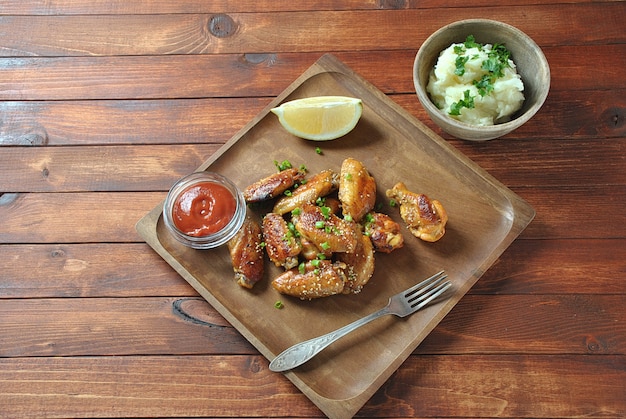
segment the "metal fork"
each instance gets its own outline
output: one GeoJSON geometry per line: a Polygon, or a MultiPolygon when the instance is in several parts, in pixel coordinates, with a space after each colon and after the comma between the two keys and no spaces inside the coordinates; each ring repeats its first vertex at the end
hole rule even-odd
{"type": "Polygon", "coordinates": [[[286,349],[272,360],[269,366],[271,371],[280,372],[292,369],[305,363],[335,341],[358,328],[384,315],[392,314],[402,318],[419,310],[435,299],[442,295],[451,285],[450,281],[444,281],[447,277],[443,270],[412,287],[391,297],[387,305],[380,310],[329,333],[294,345],[286,349]]]}

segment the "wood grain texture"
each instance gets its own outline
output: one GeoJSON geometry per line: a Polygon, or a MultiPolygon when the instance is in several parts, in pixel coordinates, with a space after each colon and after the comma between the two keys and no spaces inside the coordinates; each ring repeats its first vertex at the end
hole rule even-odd
{"type": "Polygon", "coordinates": [[[574,295],[581,294],[623,294],[626,283],[620,280],[621,273],[626,272],[626,248],[622,243],[622,239],[583,239],[562,240],[517,240],[507,250],[473,288],[473,293],[488,294],[544,294],[565,293],[574,295]]]}
{"type": "MultiPolygon", "coordinates": [[[[111,416],[151,417],[156,415],[179,416],[248,416],[252,410],[256,415],[279,417],[322,417],[321,413],[301,394],[294,393],[289,382],[266,369],[267,361],[257,356],[199,356],[153,357],[17,358],[0,360],[0,397],[7,401],[5,414],[22,417],[61,416],[97,416],[104,412],[111,416]]],[[[620,417],[626,413],[623,402],[624,392],[621,382],[626,365],[622,356],[534,356],[449,355],[445,356],[412,356],[358,413],[357,417],[383,416],[388,417],[540,417],[547,418],[571,416],[604,417],[620,417]]]]}
{"type": "Polygon", "coordinates": [[[0,356],[16,357],[25,350],[34,356],[69,356],[140,355],[144,354],[165,355],[240,353],[256,353],[251,345],[214,310],[205,301],[195,297],[144,297],[138,298],[106,298],[86,299],[78,298],[15,300],[4,301],[0,310],[2,314],[0,322],[5,333],[0,356]],[[71,313],[82,313],[78,317],[71,313]]]}
{"type": "MultiPolygon", "coordinates": [[[[0,307],[0,324],[4,338],[0,344],[0,357],[16,357],[25,351],[32,356],[96,356],[161,355],[256,354],[256,350],[205,301],[198,297],[143,297],[139,298],[78,298],[10,300],[3,301],[0,307]],[[78,317],[71,313],[82,313],[78,317]]],[[[560,294],[538,295],[466,295],[416,350],[420,354],[535,354],[626,355],[626,313],[621,309],[626,302],[622,289],[622,295],[568,295],[560,294]]],[[[285,300],[285,311],[298,302],[285,300]]],[[[233,278],[223,278],[236,288],[233,278]]]]}
{"type": "Polygon", "coordinates": [[[401,408],[401,415],[424,417],[481,417],[555,417],[570,416],[619,417],[625,412],[620,401],[624,396],[624,389],[617,385],[624,370],[624,363],[622,357],[578,357],[560,356],[540,357],[520,355],[503,358],[478,355],[446,358],[432,357],[412,357],[382,391],[387,396],[377,400],[376,396],[360,411],[363,415],[388,408],[391,415],[401,408]],[[574,400],[582,403],[563,409],[574,400]],[[523,401],[518,404],[519,394],[524,394],[523,401]],[[424,403],[424,399],[433,400],[433,403],[424,403]],[[375,410],[368,409],[373,403],[375,410]]]}
{"type": "Polygon", "coordinates": [[[34,137],[40,137],[38,145],[172,144],[191,143],[217,143],[222,144],[243,126],[269,102],[269,98],[212,98],[202,99],[83,101],[20,101],[0,102],[0,110],[4,116],[0,130],[0,145],[31,145],[34,137]],[[81,115],[80,124],[74,123],[77,115],[81,115]],[[12,118],[6,118],[10,114],[12,118]]]}
{"type": "Polygon", "coordinates": [[[591,3],[524,6],[469,8],[449,8],[443,17],[421,9],[362,11],[342,11],[200,14],[118,15],[85,15],[22,17],[18,16],[0,20],[0,32],[5,33],[2,50],[5,56],[169,55],[192,54],[281,52],[290,51],[304,52],[329,51],[328,45],[335,45],[332,51],[372,49],[372,45],[385,45],[385,49],[414,49],[436,28],[460,19],[488,17],[519,27],[542,46],[616,43],[625,41],[622,24],[626,15],[626,7],[620,2],[606,4],[601,10],[591,3]],[[579,25],[586,27],[585,33],[569,32],[568,27],[579,25]],[[19,34],[29,32],[28,40],[19,34]],[[542,30],[546,25],[551,26],[551,31],[542,30]]]}
{"type": "Polygon", "coordinates": [[[266,359],[135,233],[135,222],[161,202],[173,181],[192,170],[213,154],[324,53],[332,53],[490,174],[531,203],[538,215],[521,236],[503,253],[460,302],[359,411],[355,417],[422,418],[623,418],[626,414],[626,336],[624,307],[626,291],[626,86],[622,69],[626,68],[626,2],[577,0],[564,2],[528,0],[302,0],[210,0],[7,0],[0,3],[0,331],[0,417],[286,417],[321,418],[325,415],[282,375],[269,372],[266,359]],[[416,99],[411,74],[416,51],[429,34],[446,23],[469,17],[487,17],[511,23],[531,35],[543,49],[552,69],[551,91],[542,109],[528,124],[501,139],[485,143],[469,143],[451,138],[432,123],[416,99]]]}
{"type": "Polygon", "coordinates": [[[13,175],[5,177],[5,182],[0,181],[0,188],[5,191],[22,192],[123,191],[166,191],[180,178],[196,170],[220,146],[209,144],[198,144],[191,146],[183,144],[178,144],[171,146],[145,146],[141,147],[119,146],[100,147],[96,146],[85,146],[54,148],[50,147],[0,149],[0,153],[7,167],[2,167],[3,172],[13,175]],[[15,184],[8,184],[9,179],[14,179],[15,184]]]}
{"type": "MultiPolygon", "coordinates": [[[[442,9],[460,6],[456,0],[303,0],[296,2],[289,0],[275,0],[271,2],[261,2],[253,0],[240,0],[235,3],[225,0],[217,0],[209,2],[201,0],[183,0],[175,2],[164,0],[153,0],[134,3],[122,0],[49,0],[44,4],[37,0],[8,0],[3,3],[0,14],[15,15],[56,15],[129,14],[182,13],[199,13],[305,11],[340,10],[360,10],[437,8],[442,9]]],[[[503,0],[498,3],[503,6],[518,5],[536,5],[536,0],[503,0]]],[[[489,0],[472,1],[473,7],[489,6],[494,3],[489,0]]],[[[588,0],[573,0],[568,3],[584,3],[588,0]]]]}
{"type": "Polygon", "coordinates": [[[54,244],[0,245],[0,259],[4,260],[1,278],[0,299],[13,298],[39,298],[110,297],[175,296],[183,297],[197,296],[196,292],[166,263],[145,244],[126,244],[94,243],[92,244],[54,244]]]}
{"type": "Polygon", "coordinates": [[[4,413],[10,416],[31,417],[58,417],[62,416],[83,417],[108,416],[112,417],[194,416],[234,416],[251,414],[289,416],[296,410],[299,415],[320,417],[321,413],[301,394],[294,393],[289,382],[268,370],[265,361],[258,356],[143,356],[139,357],[103,357],[41,358],[1,359],[0,396],[6,402],[4,413]],[[272,403],[262,402],[269,395],[274,399],[272,403]]]}
{"type": "Polygon", "coordinates": [[[80,193],[30,194],[2,195],[0,198],[6,198],[0,208],[0,217],[3,221],[3,228],[0,234],[0,243],[63,243],[136,242],[140,240],[134,228],[136,222],[165,198],[166,193],[117,193],[104,192],[100,193],[80,193]]]}

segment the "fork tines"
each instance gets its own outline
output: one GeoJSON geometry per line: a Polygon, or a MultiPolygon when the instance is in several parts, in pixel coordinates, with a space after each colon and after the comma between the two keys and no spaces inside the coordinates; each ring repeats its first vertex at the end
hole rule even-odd
{"type": "Polygon", "coordinates": [[[413,308],[417,305],[425,305],[445,292],[451,285],[450,281],[446,281],[447,275],[443,270],[421,282],[404,292],[404,296],[406,300],[413,308]]]}

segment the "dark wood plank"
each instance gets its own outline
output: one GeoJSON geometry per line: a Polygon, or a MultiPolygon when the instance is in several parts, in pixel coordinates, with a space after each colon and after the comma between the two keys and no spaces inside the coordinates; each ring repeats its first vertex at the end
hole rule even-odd
{"type": "Polygon", "coordinates": [[[589,239],[598,238],[623,238],[626,231],[621,229],[620,225],[626,225],[626,214],[623,210],[626,206],[626,187],[620,186],[613,186],[605,188],[578,186],[563,186],[554,188],[547,187],[513,188],[518,194],[530,202],[537,212],[536,217],[526,230],[522,233],[522,237],[535,238],[585,238],[589,239]]]}
{"type": "MultiPolygon", "coordinates": [[[[60,15],[129,14],[180,13],[271,12],[333,10],[409,9],[426,8],[441,8],[459,7],[459,3],[454,0],[408,0],[404,1],[384,0],[301,0],[296,2],[289,0],[275,0],[271,2],[260,2],[256,0],[240,0],[235,3],[225,0],[213,0],[209,2],[202,0],[188,0],[172,2],[165,0],[157,0],[143,1],[136,3],[120,0],[115,1],[107,0],[48,0],[45,4],[37,0],[12,0],[4,2],[0,14],[15,15],[60,15]]],[[[523,5],[532,6],[537,4],[537,0],[500,0],[499,5],[523,5]]],[[[490,6],[494,2],[490,0],[474,0],[471,7],[490,6]]],[[[588,3],[590,0],[571,0],[567,2],[588,3]]]]}
{"type": "MultiPolygon", "coordinates": [[[[170,296],[195,297],[196,293],[174,270],[145,244],[117,244],[95,243],[91,244],[62,244],[0,245],[0,260],[4,261],[0,276],[0,299],[21,298],[112,297],[170,296]]],[[[536,295],[551,294],[603,294],[607,295],[624,294],[624,282],[616,278],[616,273],[626,271],[626,239],[602,239],[548,240],[516,240],[471,289],[470,294],[501,295],[530,294],[536,295]]]]}
{"type": "Polygon", "coordinates": [[[56,101],[0,102],[0,115],[14,115],[9,119],[3,119],[0,128],[0,145],[60,145],[137,144],[223,143],[230,138],[270,102],[271,98],[229,98],[201,99],[172,100],[56,101]],[[81,124],[72,124],[77,115],[81,115],[81,124]]]}
{"type": "Polygon", "coordinates": [[[43,191],[71,192],[78,191],[167,191],[177,179],[194,171],[220,147],[209,143],[192,145],[178,144],[173,146],[111,146],[107,147],[95,146],[60,147],[25,147],[0,149],[1,170],[8,175],[0,181],[0,190],[16,192],[43,191]]]}
{"type": "MultiPolygon", "coordinates": [[[[148,99],[230,97],[272,97],[277,95],[322,56],[322,52],[300,53],[223,54],[200,56],[188,55],[162,56],[19,58],[0,58],[0,101],[110,99],[148,99]]],[[[626,67],[626,43],[618,44],[544,47],[544,52],[552,68],[564,70],[552,72],[551,91],[611,90],[623,85],[622,74],[618,69],[626,67]]],[[[334,53],[338,58],[385,93],[414,93],[412,74],[413,61],[418,48],[418,44],[407,50],[384,50],[334,53]]],[[[585,100],[584,92],[580,92],[578,102],[585,100]]]]}
{"type": "Polygon", "coordinates": [[[478,294],[549,294],[564,293],[573,295],[580,294],[624,294],[626,283],[619,279],[620,272],[626,272],[626,243],[621,239],[595,239],[583,238],[572,240],[517,240],[510,246],[474,286],[470,292],[478,294]]]}
{"type": "MultiPolygon", "coordinates": [[[[0,358],[0,396],[5,400],[4,413],[8,416],[30,417],[55,416],[90,417],[102,416],[135,417],[168,416],[213,416],[322,417],[321,413],[281,375],[269,371],[265,360],[258,356],[179,356],[175,357],[148,357],[0,358]]],[[[412,356],[360,411],[357,417],[537,417],[622,417],[626,412],[623,384],[626,366],[623,356],[542,356],[522,355],[500,356],[477,355],[449,356],[412,356]]]]}
{"type": "Polygon", "coordinates": [[[2,54],[8,56],[152,55],[263,52],[301,52],[366,50],[379,45],[386,49],[415,49],[434,29],[457,20],[487,16],[513,25],[526,32],[541,46],[619,43],[626,41],[623,23],[626,17],[626,7],[623,2],[605,3],[601,9],[592,3],[535,5],[531,9],[526,6],[448,8],[445,14],[436,14],[427,9],[397,10],[291,12],[207,14],[104,15],[18,16],[0,20],[0,33],[4,33],[2,54]],[[583,26],[587,29],[582,32],[568,30],[573,26],[583,26]],[[547,25],[551,31],[544,30],[547,25]]]}
{"type": "Polygon", "coordinates": [[[97,0],[91,1],[82,0],[78,1],[56,0],[48,1],[45,5],[37,1],[23,1],[16,0],[7,2],[2,8],[2,14],[23,15],[61,15],[126,14],[147,14],[162,13],[166,14],[195,13],[254,12],[264,12],[322,10],[347,10],[393,8],[384,4],[389,2],[370,0],[304,0],[296,2],[288,0],[277,0],[270,2],[261,2],[253,0],[239,0],[234,4],[226,0],[215,0],[208,2],[201,0],[187,0],[174,2],[163,0],[153,0],[134,3],[126,1],[97,0]]]}
{"type": "Polygon", "coordinates": [[[544,418],[589,416],[594,417],[621,417],[626,411],[624,384],[626,363],[623,357],[543,356],[477,356],[411,357],[361,411],[360,415],[423,417],[523,417],[544,418]]]}
{"type": "MultiPolygon", "coordinates": [[[[481,167],[507,186],[514,188],[539,186],[548,188],[568,185],[584,186],[599,185],[624,185],[626,180],[626,155],[624,151],[626,136],[622,139],[612,138],[581,142],[582,141],[565,139],[550,141],[544,141],[530,137],[530,138],[515,140],[503,139],[487,143],[478,143],[455,141],[454,145],[462,152],[471,158],[481,167]],[[573,149],[577,150],[574,157],[572,154],[573,149]]],[[[540,130],[541,126],[537,124],[536,129],[540,130]]]]}
{"type": "MultiPolygon", "coordinates": [[[[205,301],[199,297],[142,297],[138,298],[102,298],[12,299],[4,300],[0,306],[0,327],[3,332],[3,339],[0,343],[0,357],[17,357],[26,352],[31,356],[148,355],[221,354],[253,354],[258,352],[205,301]]],[[[605,354],[626,354],[626,313],[622,308],[626,302],[626,294],[623,289],[621,295],[466,295],[415,351],[422,354],[605,354]]],[[[286,300],[284,311],[292,304],[306,304],[306,302],[286,300]]],[[[232,287],[238,286],[232,278],[232,287]]]]}
{"type": "Polygon", "coordinates": [[[21,358],[0,359],[0,396],[3,401],[3,414],[16,417],[124,417],[203,416],[226,417],[262,415],[270,417],[291,416],[295,412],[303,416],[322,417],[322,413],[285,378],[268,370],[266,361],[258,356],[156,356],[132,357],[21,358]]]}
{"type": "MultiPolygon", "coordinates": [[[[145,354],[160,355],[255,353],[254,348],[214,310],[201,297],[177,297],[157,298],[143,297],[139,298],[97,298],[93,299],[71,298],[47,299],[12,299],[3,301],[0,308],[3,339],[0,350],[1,356],[14,357],[27,353],[32,356],[141,355],[145,354]]],[[[233,278],[233,286],[237,286],[233,278]]]]}
{"type": "Polygon", "coordinates": [[[3,228],[0,232],[0,243],[69,243],[134,242],[141,241],[134,227],[137,221],[156,206],[160,204],[167,193],[104,193],[11,194],[0,195],[0,217],[3,221],[3,228]]]}
{"type": "MultiPolygon", "coordinates": [[[[20,101],[0,102],[0,115],[14,115],[0,126],[0,145],[71,145],[104,144],[138,144],[223,143],[240,129],[270,102],[270,98],[217,98],[209,99],[83,101],[20,101]],[[81,115],[81,124],[69,126],[66,121],[72,121],[76,115],[81,115]]],[[[508,135],[503,139],[556,139],[563,145],[559,154],[564,154],[576,140],[595,140],[587,145],[596,144],[594,153],[602,153],[603,147],[596,146],[606,138],[626,137],[626,90],[622,89],[584,91],[554,90],[538,114],[521,128],[508,135]]],[[[443,137],[452,140],[434,124],[420,105],[414,93],[404,94],[390,94],[391,98],[443,137]]],[[[503,150],[516,146],[508,142],[491,141],[482,145],[460,141],[457,146],[470,156],[478,157],[493,150],[503,150]]],[[[608,144],[617,160],[624,154],[614,147],[622,147],[620,140],[608,144]]],[[[546,147],[541,143],[534,143],[531,149],[546,147]]],[[[610,159],[608,164],[615,164],[616,159],[610,159]]],[[[557,145],[549,144],[550,152],[557,145]]],[[[581,168],[569,166],[577,172],[581,168]]],[[[529,173],[539,175],[536,170],[529,173]]]]}
{"type": "Polygon", "coordinates": [[[120,57],[40,58],[0,59],[0,100],[72,100],[76,99],[189,98],[216,97],[275,96],[323,54],[303,56],[292,54],[279,58],[273,54],[241,54],[237,55],[201,56],[164,56],[144,57],[140,56],[120,57]]]}
{"type": "Polygon", "coordinates": [[[444,319],[417,349],[418,353],[430,354],[475,353],[487,354],[491,353],[560,354],[613,354],[624,355],[626,351],[626,328],[621,324],[624,320],[620,306],[625,300],[626,286],[622,285],[621,294],[609,296],[593,295],[577,295],[489,296],[467,295],[444,319]]]}
{"type": "Polygon", "coordinates": [[[0,299],[19,298],[125,297],[156,296],[189,296],[194,297],[198,295],[164,260],[145,244],[118,244],[95,243],[91,244],[11,245],[0,245],[0,260],[4,261],[0,276],[0,299]]]}

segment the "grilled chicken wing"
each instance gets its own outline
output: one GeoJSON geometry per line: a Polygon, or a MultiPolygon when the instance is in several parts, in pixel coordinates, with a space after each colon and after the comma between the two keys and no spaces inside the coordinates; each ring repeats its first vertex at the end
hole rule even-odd
{"type": "Polygon", "coordinates": [[[249,217],[247,217],[237,234],[228,242],[228,246],[237,283],[241,286],[247,288],[251,288],[264,277],[264,254],[261,244],[262,238],[260,225],[254,220],[249,217]]]}
{"type": "Polygon", "coordinates": [[[341,202],[344,217],[349,216],[355,221],[358,222],[369,212],[374,208],[376,197],[376,184],[375,180],[368,172],[362,162],[352,158],[348,158],[343,161],[340,173],[338,197],[341,202]]]}
{"type": "Polygon", "coordinates": [[[306,260],[311,260],[321,258],[330,258],[333,256],[331,251],[318,248],[317,246],[306,238],[300,235],[299,239],[302,249],[300,256],[306,260]]]}
{"type": "Polygon", "coordinates": [[[364,231],[366,235],[368,235],[376,251],[386,253],[390,253],[394,250],[403,247],[404,242],[401,232],[400,225],[397,223],[386,214],[375,212],[369,212],[364,219],[364,231]]]}
{"type": "Polygon", "coordinates": [[[337,262],[333,263],[328,260],[317,260],[306,262],[303,266],[304,268],[302,272],[297,268],[293,268],[276,277],[272,282],[272,286],[280,293],[297,297],[304,300],[325,297],[342,293],[346,279],[344,271],[345,265],[337,262]]]}
{"type": "Polygon", "coordinates": [[[334,214],[340,214],[341,208],[341,203],[337,198],[329,196],[325,196],[322,201],[322,205],[330,208],[331,212],[334,214]]]}
{"type": "Polygon", "coordinates": [[[347,267],[345,271],[347,279],[342,294],[348,294],[352,293],[356,294],[360,292],[365,284],[367,283],[373,274],[375,265],[374,251],[372,243],[367,236],[361,234],[355,251],[351,253],[336,253],[337,260],[344,263],[347,267]]]}
{"type": "Polygon", "coordinates": [[[331,213],[329,207],[320,207],[314,204],[305,204],[300,209],[300,213],[294,217],[294,224],[297,231],[306,239],[313,244],[319,249],[333,253],[336,252],[354,252],[357,246],[358,240],[360,233],[357,223],[346,221],[331,213]]]}
{"type": "Polygon", "coordinates": [[[440,239],[445,234],[445,227],[448,218],[445,210],[439,201],[435,200],[430,200],[426,195],[410,192],[402,182],[398,182],[392,189],[386,191],[386,195],[390,198],[396,199],[400,204],[400,215],[413,235],[425,241],[434,242],[440,239]]]}
{"type": "Polygon", "coordinates": [[[317,198],[322,197],[332,192],[337,189],[339,184],[338,176],[333,170],[325,170],[317,174],[294,190],[290,196],[284,196],[278,199],[272,211],[282,215],[290,212],[296,208],[301,207],[305,204],[315,202],[317,198]]]}
{"type": "Polygon", "coordinates": [[[265,244],[265,248],[270,259],[277,266],[281,266],[288,270],[298,265],[298,256],[302,250],[302,246],[296,236],[294,231],[291,230],[286,220],[281,215],[274,213],[268,213],[263,219],[262,225],[263,237],[265,244]]]}
{"type": "Polygon", "coordinates": [[[273,174],[258,181],[247,187],[243,192],[246,203],[258,202],[268,200],[276,197],[284,193],[285,191],[304,178],[306,174],[305,170],[297,168],[289,168],[273,174]]]}

